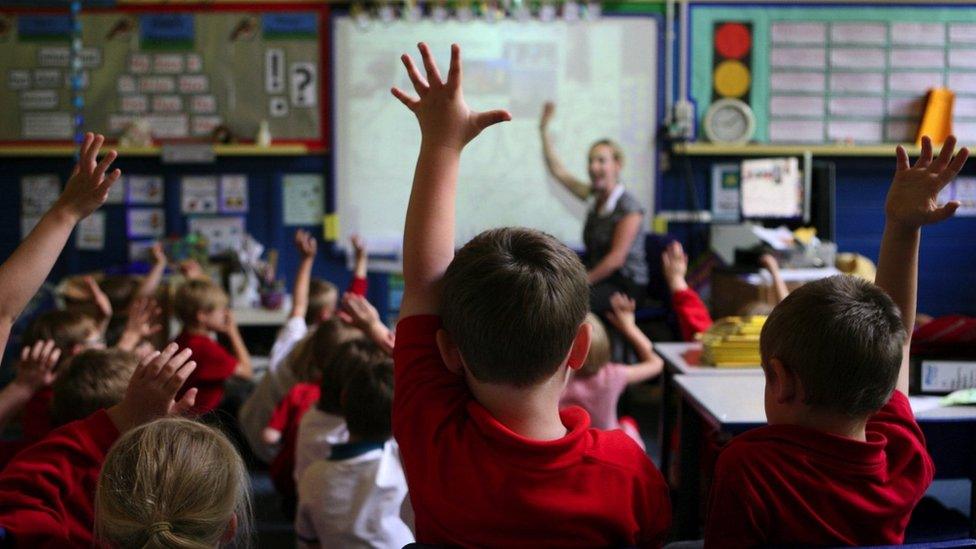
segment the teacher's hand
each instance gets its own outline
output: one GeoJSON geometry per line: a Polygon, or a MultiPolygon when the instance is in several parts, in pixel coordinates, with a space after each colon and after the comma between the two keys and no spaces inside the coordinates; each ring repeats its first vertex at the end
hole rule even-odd
{"type": "Polygon", "coordinates": [[[544,105],[540,120],[540,129],[545,130],[554,115],[555,111],[555,102],[547,101],[544,105]]]}

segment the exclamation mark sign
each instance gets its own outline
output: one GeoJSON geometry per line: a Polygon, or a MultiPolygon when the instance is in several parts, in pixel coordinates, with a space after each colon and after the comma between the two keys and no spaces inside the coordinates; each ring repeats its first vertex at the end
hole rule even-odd
{"type": "Polygon", "coordinates": [[[280,93],[284,91],[285,85],[285,68],[284,51],[281,49],[268,49],[266,52],[266,89],[267,93],[280,93]]]}

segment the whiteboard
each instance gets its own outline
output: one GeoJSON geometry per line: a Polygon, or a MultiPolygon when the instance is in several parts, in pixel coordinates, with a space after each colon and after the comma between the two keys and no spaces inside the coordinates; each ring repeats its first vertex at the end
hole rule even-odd
{"type": "Polygon", "coordinates": [[[465,99],[473,110],[504,108],[512,112],[513,121],[488,129],[465,148],[461,162],[457,203],[456,241],[459,246],[485,229],[502,226],[523,226],[543,230],[572,246],[582,248],[582,230],[588,205],[578,200],[546,174],[538,123],[544,101],[555,100],[558,109],[549,129],[562,162],[580,179],[587,180],[587,154],[591,143],[606,136],[620,142],[626,155],[622,181],[649,212],[653,212],[655,169],[654,137],[657,124],[658,22],[653,17],[606,17],[593,22],[473,21],[373,23],[363,29],[346,15],[333,18],[334,182],[341,247],[353,233],[365,237],[371,252],[399,257],[405,216],[420,140],[417,118],[389,93],[392,86],[413,91],[399,58],[406,51],[420,64],[416,44],[426,40],[446,75],[450,44],[457,41],[463,50],[465,99]]]}

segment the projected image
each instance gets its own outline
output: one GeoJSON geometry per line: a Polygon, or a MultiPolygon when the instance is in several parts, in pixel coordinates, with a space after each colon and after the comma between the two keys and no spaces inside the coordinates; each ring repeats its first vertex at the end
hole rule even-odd
{"type": "Polygon", "coordinates": [[[334,156],[336,203],[342,242],[353,232],[365,236],[372,252],[396,254],[400,250],[404,217],[420,136],[415,118],[388,93],[392,86],[413,90],[399,61],[402,52],[417,56],[416,43],[426,41],[440,62],[446,63],[452,41],[463,47],[465,99],[474,110],[501,108],[511,111],[513,120],[480,137],[466,148],[461,162],[456,237],[459,245],[486,228],[508,225],[527,226],[544,230],[573,246],[581,246],[581,231],[587,207],[547,175],[540,142],[539,119],[544,102],[554,101],[560,110],[549,128],[557,151],[569,170],[586,180],[586,158],[591,143],[605,137],[620,142],[626,155],[622,183],[653,212],[654,136],[657,102],[657,21],[649,17],[606,18],[583,26],[560,21],[551,23],[398,21],[363,29],[345,16],[333,20],[334,156]]]}

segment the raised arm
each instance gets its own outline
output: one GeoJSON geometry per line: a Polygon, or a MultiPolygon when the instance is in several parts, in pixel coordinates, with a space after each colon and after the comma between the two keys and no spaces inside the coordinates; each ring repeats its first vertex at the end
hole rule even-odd
{"type": "Polygon", "coordinates": [[[157,290],[161,282],[167,266],[168,260],[161,242],[155,242],[151,249],[153,260],[153,264],[150,271],[143,280],[137,292],[136,297],[148,298],[155,296],[157,290]]]}
{"type": "Polygon", "coordinates": [[[418,314],[435,314],[439,312],[439,284],[454,255],[455,198],[460,155],[464,146],[488,126],[512,119],[508,111],[473,112],[463,99],[461,55],[459,45],[453,44],[451,50],[451,62],[447,80],[443,81],[427,45],[422,42],[419,46],[426,72],[427,79],[421,76],[409,55],[403,54],[402,59],[419,99],[415,98],[395,87],[390,91],[417,116],[421,131],[422,140],[406,216],[403,252],[404,293],[401,305],[401,318],[418,314]]]}
{"type": "Polygon", "coordinates": [[[628,253],[635,239],[639,235],[642,213],[634,212],[626,215],[619,220],[615,227],[610,250],[587,274],[588,283],[593,285],[609,277],[624,265],[628,253]]]}
{"type": "Polygon", "coordinates": [[[540,132],[544,157],[547,169],[554,178],[580,200],[585,200],[591,195],[592,189],[587,183],[575,177],[567,170],[558,157],[549,134],[548,127],[555,110],[555,104],[551,102],[546,102],[543,108],[543,112],[540,118],[540,132]]]}
{"type": "Polygon", "coordinates": [[[309,299],[309,290],[312,268],[317,250],[317,241],[311,234],[303,230],[296,230],[294,237],[294,242],[301,258],[295,277],[293,285],[292,307],[289,317],[294,318],[305,318],[308,309],[309,299]]]}
{"type": "Polygon", "coordinates": [[[959,172],[968,158],[969,150],[963,147],[953,159],[956,138],[952,135],[946,140],[938,157],[933,160],[932,141],[926,136],[922,140],[921,155],[911,167],[907,154],[901,146],[896,148],[897,161],[895,174],[888,193],[885,205],[886,220],[879,255],[876,284],[886,291],[900,310],[907,335],[903,351],[902,363],[896,388],[907,395],[909,386],[908,363],[911,336],[915,320],[917,291],[918,257],[922,226],[942,221],[953,216],[961,203],[952,201],[939,208],[937,200],[938,194],[959,172]]]}
{"type": "Polygon", "coordinates": [[[763,254],[759,259],[759,265],[770,273],[773,282],[776,299],[777,304],[783,301],[789,294],[789,291],[781,275],[778,262],[775,257],[770,254],[763,254]]]}
{"type": "Polygon", "coordinates": [[[627,383],[632,384],[641,382],[659,375],[663,369],[663,360],[653,352],[653,344],[637,326],[635,316],[636,305],[634,300],[621,293],[616,293],[610,298],[611,310],[606,313],[607,318],[625,337],[637,354],[639,362],[630,366],[627,370],[627,383]]]}
{"type": "Polygon", "coordinates": [[[227,336],[231,346],[231,350],[238,363],[233,375],[243,379],[248,380],[253,377],[253,368],[251,357],[241,334],[233,312],[229,309],[226,314],[225,322],[220,331],[227,336]]]}
{"type": "Polygon", "coordinates": [[[6,344],[12,325],[27,303],[47,277],[76,224],[104,203],[110,188],[117,181],[122,173],[117,169],[105,174],[118,154],[110,150],[100,162],[96,160],[105,137],[87,133],[80,151],[80,159],[59,198],[0,268],[0,354],[6,344]]]}
{"type": "Polygon", "coordinates": [[[351,242],[354,252],[354,267],[353,278],[347,291],[360,296],[365,297],[368,289],[368,281],[367,277],[368,269],[368,256],[365,241],[358,235],[351,236],[351,242]]]}
{"type": "Polygon", "coordinates": [[[20,359],[17,364],[17,373],[15,378],[0,391],[0,431],[17,414],[22,411],[24,407],[39,390],[45,387],[50,387],[56,379],[57,372],[55,368],[62,352],[56,347],[53,340],[39,340],[31,347],[24,347],[20,359]]]}
{"type": "Polygon", "coordinates": [[[688,263],[688,258],[679,241],[673,241],[663,250],[661,258],[663,275],[671,293],[672,305],[677,317],[683,341],[693,341],[696,334],[706,331],[713,323],[710,313],[698,294],[688,286],[686,278],[688,263]]]}

